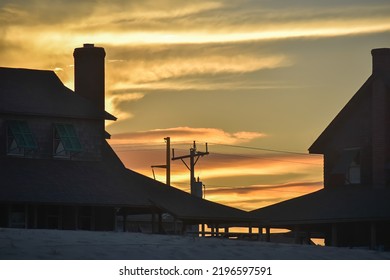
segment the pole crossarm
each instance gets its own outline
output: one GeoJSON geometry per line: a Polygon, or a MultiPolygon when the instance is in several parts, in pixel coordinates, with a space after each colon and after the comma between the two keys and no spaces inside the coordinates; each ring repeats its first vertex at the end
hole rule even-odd
{"type": "Polygon", "coordinates": [[[155,179],[155,175],[154,168],[161,168],[166,169],[166,185],[170,186],[170,175],[171,169],[170,156],[170,137],[167,137],[163,139],[166,141],[166,164],[164,165],[153,165],[151,166],[153,174],[154,179],[155,179]]]}
{"type": "Polygon", "coordinates": [[[181,160],[190,172],[190,176],[191,194],[195,194],[196,192],[196,185],[197,183],[195,177],[195,166],[199,159],[199,158],[209,154],[208,149],[207,142],[206,145],[206,152],[200,152],[196,150],[196,144],[194,140],[193,146],[190,150],[190,154],[181,156],[175,156],[174,149],[172,149],[172,161],[177,160],[181,160]],[[189,158],[189,164],[186,163],[185,159],[186,159],[189,158]]]}
{"type": "Polygon", "coordinates": [[[195,156],[199,157],[197,158],[202,157],[209,154],[208,150],[207,152],[201,152],[197,151],[192,155],[193,154],[181,156],[176,157],[172,157],[172,160],[176,160],[181,159],[190,158],[194,156],[195,156]]]}
{"type": "Polygon", "coordinates": [[[167,165],[152,165],[151,168],[167,168],[167,165]]]}
{"type": "Polygon", "coordinates": [[[189,158],[192,156],[190,155],[184,155],[186,156],[172,157],[172,160],[176,160],[181,159],[189,158]]]}

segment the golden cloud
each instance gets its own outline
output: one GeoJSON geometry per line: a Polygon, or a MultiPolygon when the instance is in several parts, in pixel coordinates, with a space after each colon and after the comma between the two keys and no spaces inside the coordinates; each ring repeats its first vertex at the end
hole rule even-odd
{"type": "MultiPolygon", "coordinates": [[[[143,60],[132,60],[119,66],[121,68],[130,68],[133,70],[127,75],[122,77],[120,81],[112,85],[112,90],[118,90],[143,86],[158,81],[186,76],[223,73],[240,73],[251,72],[263,69],[268,69],[289,66],[291,63],[287,57],[282,55],[274,56],[260,57],[236,54],[238,55],[228,56],[221,54],[218,56],[212,54],[192,57],[190,52],[187,57],[171,57],[159,59],[152,59],[147,61],[143,60]]],[[[152,88],[157,85],[151,84],[152,88]]]]}
{"type": "Polygon", "coordinates": [[[112,25],[118,23],[125,24],[131,22],[131,23],[138,22],[152,22],[158,20],[167,20],[175,18],[181,18],[196,15],[200,13],[218,9],[224,6],[221,2],[211,1],[198,2],[168,1],[159,2],[141,1],[137,2],[133,0],[128,9],[126,9],[113,5],[105,6],[107,5],[100,6],[93,12],[93,19],[89,18],[82,23],[86,26],[96,25],[96,22],[106,25],[112,25]]]}
{"type": "Polygon", "coordinates": [[[160,144],[163,138],[170,136],[174,142],[185,142],[190,143],[194,140],[201,142],[225,143],[230,144],[246,143],[252,140],[267,136],[263,133],[259,132],[242,132],[230,133],[217,128],[202,128],[180,127],[175,128],[157,129],[146,131],[126,133],[113,135],[110,144],[114,146],[119,145],[148,144],[160,144]]]}
{"type": "MultiPolygon", "coordinates": [[[[200,177],[206,187],[206,198],[210,200],[247,210],[251,210],[318,190],[322,187],[322,157],[313,155],[263,154],[220,154],[213,152],[215,146],[209,146],[210,153],[207,157],[200,159],[196,166],[195,175],[200,177]]],[[[163,164],[165,159],[164,143],[161,139],[159,146],[119,146],[113,145],[114,149],[126,166],[143,174],[152,177],[151,165],[163,164]]],[[[171,179],[172,185],[189,192],[189,172],[181,161],[171,161],[171,179]]],[[[155,175],[157,180],[165,182],[165,170],[157,169],[155,175]]],[[[187,154],[188,150],[181,149],[177,150],[177,155],[187,154]]],[[[184,147],[181,145],[173,144],[173,148],[184,147]]],[[[198,145],[199,150],[204,150],[204,145],[198,145]]]]}
{"type": "Polygon", "coordinates": [[[111,95],[107,97],[106,98],[106,110],[114,115],[119,119],[121,120],[125,120],[130,118],[134,116],[130,113],[130,112],[122,110],[121,109],[119,105],[125,102],[130,102],[137,101],[143,98],[145,95],[141,93],[123,93],[119,95],[111,95]]]}

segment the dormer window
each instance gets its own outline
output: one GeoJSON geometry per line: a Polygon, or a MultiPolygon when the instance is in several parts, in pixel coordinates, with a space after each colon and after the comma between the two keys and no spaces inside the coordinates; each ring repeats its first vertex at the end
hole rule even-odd
{"type": "Polygon", "coordinates": [[[24,156],[28,153],[33,151],[37,149],[37,143],[26,121],[16,120],[11,120],[7,122],[7,154],[17,156],[24,156]]]}
{"type": "Polygon", "coordinates": [[[82,147],[73,125],[71,124],[54,124],[54,140],[53,153],[54,157],[63,158],[70,158],[72,154],[82,152],[82,147]]]}
{"type": "Polygon", "coordinates": [[[333,169],[332,174],[344,175],[344,185],[358,184],[362,183],[361,182],[361,167],[360,152],[360,148],[351,148],[349,149],[344,149],[339,159],[333,169]]]}

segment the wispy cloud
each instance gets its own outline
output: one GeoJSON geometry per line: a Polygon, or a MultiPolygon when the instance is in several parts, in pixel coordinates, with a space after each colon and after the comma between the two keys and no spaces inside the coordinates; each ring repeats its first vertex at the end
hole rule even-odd
{"type": "Polygon", "coordinates": [[[296,190],[288,190],[289,188],[293,188],[300,187],[298,188],[313,187],[323,187],[323,181],[318,181],[316,182],[290,182],[282,184],[266,185],[251,185],[242,187],[238,186],[232,186],[228,187],[224,186],[220,187],[216,186],[211,186],[207,191],[209,195],[228,195],[232,194],[239,195],[258,194],[258,192],[269,191],[277,191],[286,192],[290,191],[297,192],[296,190]]]}
{"type": "Polygon", "coordinates": [[[13,35],[6,37],[8,41],[17,43],[25,40],[25,36],[32,38],[42,47],[51,45],[53,41],[68,47],[72,47],[84,41],[89,41],[107,45],[173,44],[196,44],[238,42],[258,40],[275,40],[297,38],[314,38],[364,34],[389,31],[390,27],[388,20],[389,5],[370,3],[371,4],[346,5],[340,4],[335,7],[324,6],[320,8],[305,3],[297,7],[284,1],[284,7],[272,7],[272,3],[231,1],[199,1],[195,3],[179,1],[164,1],[158,4],[154,1],[116,1],[91,3],[87,1],[56,1],[55,5],[48,1],[29,1],[25,3],[15,2],[4,5],[1,10],[4,25],[13,35]]]}
{"type": "MultiPolygon", "coordinates": [[[[44,32],[31,31],[42,47],[55,41],[70,47],[79,44],[84,41],[98,42],[105,45],[122,45],[177,44],[198,44],[221,43],[276,40],[303,38],[316,38],[359,35],[390,31],[390,23],[383,21],[351,21],[350,23],[341,26],[333,23],[319,23],[318,26],[305,26],[305,25],[294,27],[290,26],[264,31],[252,30],[254,31],[230,31],[222,32],[217,30],[214,32],[209,31],[205,32],[199,31],[184,31],[180,32],[174,31],[154,31],[146,32],[136,31],[132,32],[120,31],[116,31],[88,33],[76,33],[73,31],[65,31],[61,33],[49,30],[44,32]]],[[[24,39],[20,36],[16,36],[9,41],[17,43],[24,39]]],[[[21,29],[16,29],[15,33],[21,33],[21,29]]]]}
{"type": "MultiPolygon", "coordinates": [[[[356,63],[349,68],[336,69],[348,55],[355,63],[362,51],[388,44],[390,3],[384,0],[309,1],[305,0],[290,1],[222,0],[191,1],[171,0],[123,0],[100,1],[58,0],[2,0],[0,4],[0,60],[3,66],[55,70],[65,84],[72,88],[73,80],[73,49],[87,42],[105,47],[107,55],[106,76],[107,109],[121,120],[110,127],[113,138],[110,142],[128,167],[151,177],[150,165],[164,161],[163,138],[170,135],[174,141],[191,141],[239,144],[256,140],[284,149],[286,143],[302,147],[312,140],[336,111],[336,102],[327,103],[331,98],[347,99],[340,92],[355,86],[356,63]],[[206,109],[201,117],[196,111],[202,92],[208,92],[206,109]],[[187,113],[188,102],[197,103],[187,113]],[[167,111],[165,115],[159,114],[162,107],[167,111]],[[149,143],[141,152],[139,146],[149,143]],[[275,138],[262,133],[262,128],[275,138]],[[131,128],[140,132],[127,133],[131,128]],[[329,74],[337,79],[330,82],[329,74]]],[[[229,154],[210,145],[211,155],[198,163],[197,171],[206,184],[210,199],[247,209],[285,199],[320,188],[322,175],[322,159],[318,157],[303,157],[288,155],[229,154]]],[[[181,162],[174,162],[172,172],[172,181],[180,187],[188,183],[189,174],[181,162]]]]}
{"type": "Polygon", "coordinates": [[[287,66],[291,63],[286,57],[281,55],[277,56],[258,57],[238,54],[234,56],[229,57],[222,54],[218,56],[214,55],[207,55],[191,57],[191,53],[187,53],[188,57],[182,57],[178,56],[174,57],[146,61],[142,60],[128,62],[125,67],[133,66],[133,71],[127,77],[129,79],[130,84],[126,85],[126,79],[122,79],[122,84],[118,85],[114,85],[114,90],[120,89],[125,86],[134,86],[134,84],[157,81],[172,78],[205,74],[230,73],[239,73],[252,72],[257,70],[275,68],[287,66]]]}
{"type": "MultiPolygon", "coordinates": [[[[240,54],[231,50],[220,48],[220,54],[215,54],[218,48],[207,51],[201,51],[190,48],[174,55],[162,52],[155,56],[144,59],[148,54],[144,53],[137,57],[133,57],[126,61],[117,63],[111,67],[116,67],[114,78],[109,77],[111,84],[110,88],[112,92],[119,92],[131,90],[140,90],[144,91],[157,90],[187,90],[191,89],[208,91],[210,90],[225,89],[227,90],[233,87],[238,87],[245,88],[254,86],[253,83],[228,80],[225,81],[218,78],[233,74],[243,74],[266,69],[271,69],[290,66],[293,62],[284,55],[275,55],[261,56],[261,54],[240,54]],[[133,70],[129,72],[125,70],[129,68],[133,70]],[[123,71],[118,71],[118,69],[123,69],[123,71]],[[242,82],[242,86],[237,84],[242,82]]],[[[255,86],[259,88],[282,87],[283,85],[268,84],[265,80],[255,86]]]]}
{"type": "MultiPolygon", "coordinates": [[[[115,5],[105,6],[100,6],[94,13],[94,18],[101,24],[129,24],[151,22],[180,18],[199,15],[200,13],[215,10],[223,7],[222,2],[212,1],[185,2],[181,1],[164,1],[160,3],[148,1],[132,1],[128,9],[124,9],[115,5]],[[107,14],[107,8],[111,11],[107,14]]],[[[84,23],[88,25],[95,25],[96,21],[88,20],[84,23]]]]}
{"type": "Polygon", "coordinates": [[[129,118],[133,117],[132,113],[128,111],[122,109],[120,105],[124,103],[132,102],[137,101],[143,98],[145,95],[141,93],[123,93],[119,95],[111,95],[106,98],[106,110],[111,113],[115,115],[118,119],[123,120],[129,119],[129,118]]]}
{"type": "Polygon", "coordinates": [[[223,203],[249,211],[260,208],[309,193],[322,189],[323,185],[322,181],[302,181],[300,182],[291,182],[283,184],[279,184],[262,186],[249,186],[233,188],[214,188],[206,186],[206,198],[223,203]]]}
{"type": "MultiPolygon", "coordinates": [[[[281,154],[241,154],[215,153],[215,146],[209,146],[210,154],[198,162],[195,175],[200,177],[206,187],[206,199],[245,209],[251,210],[318,190],[322,188],[322,158],[317,156],[308,156],[281,154]]],[[[127,146],[118,145],[113,146],[124,163],[130,168],[148,176],[152,177],[151,165],[163,164],[165,159],[164,143],[161,138],[158,146],[137,145],[127,146]]],[[[189,191],[189,172],[181,161],[171,161],[171,181],[173,185],[185,191],[189,191]]],[[[155,170],[156,179],[165,182],[165,170],[155,170]]],[[[175,148],[180,147],[176,155],[187,154],[189,150],[182,150],[183,145],[173,144],[175,148]]],[[[204,145],[199,145],[199,150],[204,150],[204,145]]]]}
{"type": "MultiPolygon", "coordinates": [[[[207,199],[243,209],[250,210],[262,207],[321,189],[323,187],[322,180],[322,158],[317,156],[307,156],[279,154],[227,154],[215,153],[211,145],[209,155],[198,162],[195,175],[199,176],[205,185],[207,199]]],[[[152,177],[151,165],[163,164],[165,160],[164,142],[160,140],[160,146],[141,146],[137,145],[131,146],[113,146],[124,163],[130,168],[148,176],[152,177]]],[[[171,161],[171,181],[174,186],[188,192],[189,188],[189,172],[181,161],[171,161]]],[[[156,179],[165,183],[165,170],[155,170],[156,179]]],[[[176,154],[187,154],[188,150],[179,149],[176,154]]],[[[203,150],[204,146],[200,145],[198,150],[203,150]]],[[[175,148],[179,145],[172,144],[175,148]]]]}
{"type": "Polygon", "coordinates": [[[168,136],[172,137],[175,142],[184,142],[191,143],[194,139],[201,142],[206,142],[208,141],[218,143],[226,143],[231,144],[244,143],[266,136],[264,133],[258,132],[248,132],[244,131],[231,133],[215,128],[202,128],[180,127],[175,128],[159,129],[155,129],[148,131],[126,133],[113,135],[110,143],[113,145],[151,144],[161,143],[161,139],[168,136]]]}

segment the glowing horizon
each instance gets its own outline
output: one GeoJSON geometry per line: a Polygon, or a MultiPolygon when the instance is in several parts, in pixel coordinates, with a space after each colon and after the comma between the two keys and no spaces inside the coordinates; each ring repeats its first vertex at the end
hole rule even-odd
{"type": "MultiPolygon", "coordinates": [[[[212,151],[219,145],[211,145],[209,149],[210,154],[199,160],[195,172],[195,177],[200,177],[206,187],[206,199],[219,202],[246,210],[252,210],[321,189],[323,187],[322,180],[322,156],[312,155],[296,155],[292,154],[263,152],[239,153],[220,153],[212,151]],[[256,178],[263,178],[263,184],[255,184],[247,179],[251,177],[256,178]],[[291,179],[280,179],[272,183],[278,177],[287,177],[291,179]],[[268,184],[266,183],[270,177],[275,178],[268,184]]],[[[156,180],[165,183],[165,169],[155,169],[152,174],[151,164],[163,164],[165,159],[164,155],[165,151],[163,144],[158,145],[145,141],[144,144],[140,143],[127,145],[112,144],[114,149],[128,168],[135,170],[144,175],[151,177],[155,176],[156,180]]],[[[171,161],[171,185],[185,191],[189,192],[189,172],[181,161],[171,161]]],[[[172,147],[176,147],[176,156],[188,154],[188,150],[182,147],[190,146],[188,140],[186,145],[181,142],[173,142],[172,147]]],[[[204,150],[204,144],[198,143],[200,151],[204,150]]]]}
{"type": "MultiPolygon", "coordinates": [[[[178,153],[187,153],[192,141],[210,143],[210,156],[198,162],[197,174],[205,185],[208,199],[244,209],[253,209],[320,189],[322,185],[322,157],[249,150],[211,144],[238,145],[304,153],[368,77],[371,70],[370,49],[390,46],[390,4],[385,0],[361,1],[273,1],[205,0],[190,2],[173,0],[161,1],[146,0],[98,2],[41,0],[23,2],[7,1],[0,6],[0,58],[4,67],[52,69],[66,86],[73,90],[73,49],[91,42],[106,49],[106,110],[119,118],[116,122],[106,122],[106,130],[113,136],[109,142],[128,168],[152,177],[150,165],[163,163],[165,158],[163,138],[170,135],[178,153]]],[[[188,192],[188,175],[183,163],[174,163],[172,171],[172,184],[188,192]]],[[[160,169],[156,174],[158,180],[164,181],[165,175],[160,169]]]]}

